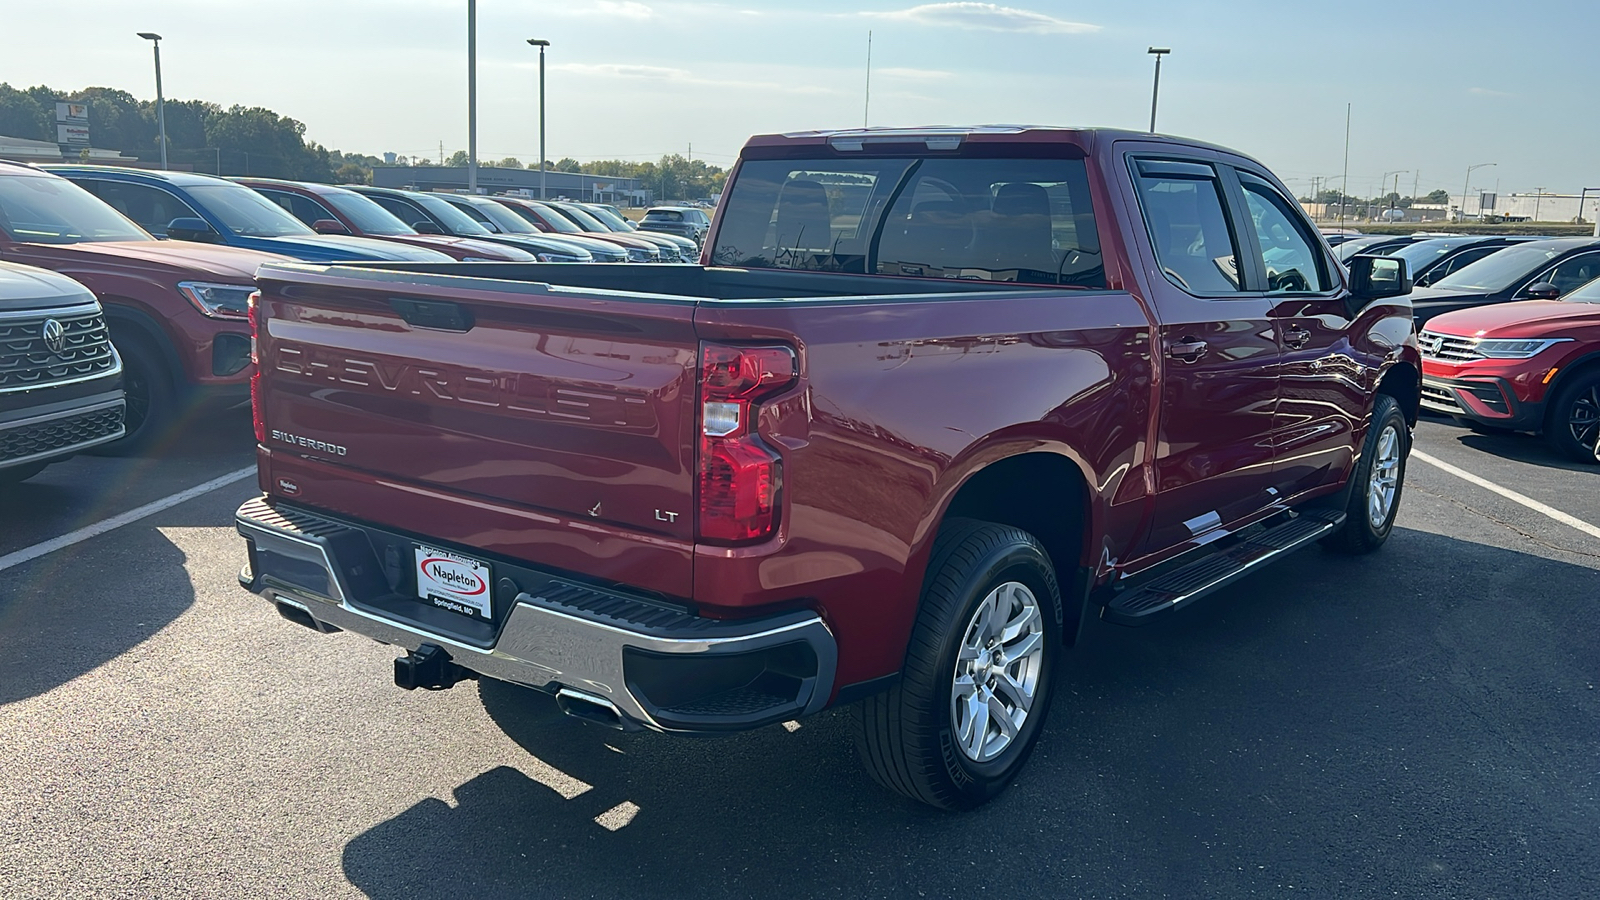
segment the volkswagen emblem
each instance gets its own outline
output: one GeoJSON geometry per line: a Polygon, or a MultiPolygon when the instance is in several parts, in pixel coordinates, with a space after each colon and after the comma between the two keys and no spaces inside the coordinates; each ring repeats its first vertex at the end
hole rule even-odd
{"type": "Polygon", "coordinates": [[[66,338],[64,329],[60,322],[54,319],[49,319],[44,323],[42,334],[46,346],[53,354],[62,355],[66,349],[66,338]]]}

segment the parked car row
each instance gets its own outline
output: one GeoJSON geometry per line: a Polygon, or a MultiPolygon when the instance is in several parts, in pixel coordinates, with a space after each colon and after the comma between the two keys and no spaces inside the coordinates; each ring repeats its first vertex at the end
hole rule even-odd
{"type": "Polygon", "coordinates": [[[1574,462],[1600,462],[1600,239],[1590,237],[1544,238],[1529,236],[1375,236],[1342,234],[1327,236],[1341,262],[1360,255],[1386,255],[1406,260],[1416,286],[1411,295],[1422,352],[1422,409],[1487,433],[1523,432],[1541,435],[1555,451],[1574,462]]]}
{"type": "MultiPolygon", "coordinates": [[[[609,207],[586,204],[307,183],[261,178],[226,179],[190,173],[78,165],[37,166],[0,162],[0,354],[0,482],[21,481],[53,462],[84,450],[117,454],[139,453],[158,444],[178,420],[202,406],[246,400],[251,364],[248,305],[258,267],[267,262],[692,262],[704,230],[686,236],[636,226],[609,207]]],[[[691,223],[704,222],[704,214],[692,209],[691,223]]]]}

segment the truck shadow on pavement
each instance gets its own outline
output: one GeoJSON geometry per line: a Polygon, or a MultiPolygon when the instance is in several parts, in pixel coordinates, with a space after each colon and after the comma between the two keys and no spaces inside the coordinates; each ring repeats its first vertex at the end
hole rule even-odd
{"type": "Polygon", "coordinates": [[[781,728],[701,740],[614,732],[565,718],[543,694],[487,680],[479,688],[484,710],[531,757],[517,769],[498,765],[456,788],[450,801],[428,798],[348,841],[342,858],[347,879],[370,896],[944,896],[986,885],[1020,896],[1233,896],[1295,888],[1312,896],[1579,895],[1600,873],[1593,849],[1600,807],[1588,788],[1600,749],[1600,664],[1589,615],[1595,569],[1402,528],[1379,555],[1355,560],[1309,549],[1168,620],[1137,630],[1094,624],[1060,669],[1051,717],[1029,766],[1008,792],[978,811],[946,815],[900,799],[873,784],[856,763],[846,709],[807,719],[793,732],[781,728]]]}
{"type": "Polygon", "coordinates": [[[0,573],[0,706],[43,694],[122,655],[166,627],[194,603],[194,589],[185,566],[188,557],[152,526],[136,539],[104,543],[98,553],[57,551],[0,573]],[[125,585],[130,572],[138,573],[137,589],[122,587],[106,591],[107,585],[125,585]]]}

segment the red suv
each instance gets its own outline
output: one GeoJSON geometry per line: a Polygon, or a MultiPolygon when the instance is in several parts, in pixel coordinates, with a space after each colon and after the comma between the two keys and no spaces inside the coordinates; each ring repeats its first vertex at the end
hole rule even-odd
{"type": "Polygon", "coordinates": [[[0,257],[69,276],[90,289],[102,305],[110,337],[122,361],[126,406],[126,438],[108,446],[108,452],[138,452],[161,438],[183,409],[201,400],[243,400],[248,394],[251,349],[245,302],[255,288],[254,273],[263,262],[292,262],[287,256],[247,249],[156,238],[99,198],[69,180],[31,166],[0,162],[0,257]]]}
{"type": "Polygon", "coordinates": [[[1480,430],[1510,430],[1540,433],[1562,454],[1579,461],[1596,462],[1597,433],[1600,429],[1600,280],[1595,280],[1559,300],[1536,300],[1490,305],[1443,314],[1430,320],[1420,337],[1423,370],[1422,403],[1426,409],[1455,417],[1480,430]]]}

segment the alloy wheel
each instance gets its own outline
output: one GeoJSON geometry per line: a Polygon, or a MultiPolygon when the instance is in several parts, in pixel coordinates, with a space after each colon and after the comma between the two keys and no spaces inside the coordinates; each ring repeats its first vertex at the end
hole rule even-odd
{"type": "Polygon", "coordinates": [[[957,744],[964,755],[976,762],[989,762],[1007,749],[1019,735],[1037,695],[1044,657],[1044,622],[1036,595],[1024,584],[1010,580],[996,587],[977,606],[961,641],[952,683],[951,720],[957,744]]]}

